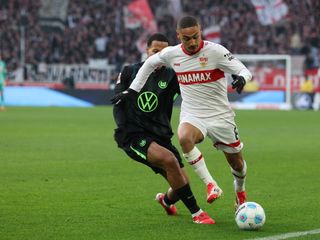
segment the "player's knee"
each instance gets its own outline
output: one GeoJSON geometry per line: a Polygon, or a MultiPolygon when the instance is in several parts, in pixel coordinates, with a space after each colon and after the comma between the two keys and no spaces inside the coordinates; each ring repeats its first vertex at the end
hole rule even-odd
{"type": "Polygon", "coordinates": [[[168,153],[163,159],[164,164],[166,169],[169,170],[171,170],[179,168],[179,165],[177,160],[174,154],[170,153],[168,153]]]}
{"type": "Polygon", "coordinates": [[[191,151],[194,146],[195,143],[194,143],[193,139],[189,136],[185,135],[181,135],[180,137],[179,135],[179,143],[183,150],[183,152],[187,152],[191,151]]]}

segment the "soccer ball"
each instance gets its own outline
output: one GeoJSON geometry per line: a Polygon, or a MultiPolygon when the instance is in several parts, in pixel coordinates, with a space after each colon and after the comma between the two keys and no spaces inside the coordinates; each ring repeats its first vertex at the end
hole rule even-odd
{"type": "Polygon", "coordinates": [[[254,202],[245,202],[239,206],[235,214],[235,220],[239,228],[245,230],[256,230],[261,228],[264,224],[266,220],[266,216],[263,208],[258,203],[254,202]]]}

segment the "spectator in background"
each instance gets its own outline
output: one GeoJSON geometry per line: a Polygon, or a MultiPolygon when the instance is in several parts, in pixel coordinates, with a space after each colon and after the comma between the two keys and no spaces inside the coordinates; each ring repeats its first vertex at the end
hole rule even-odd
{"type": "Polygon", "coordinates": [[[95,44],[96,53],[95,57],[98,58],[104,58],[106,56],[106,52],[107,38],[102,36],[97,38],[96,37],[95,44]]]}
{"type": "Polygon", "coordinates": [[[314,88],[312,80],[309,78],[307,74],[306,74],[303,81],[300,86],[300,93],[296,99],[296,107],[298,107],[300,109],[312,109],[314,93],[314,88]]]}
{"type": "Polygon", "coordinates": [[[1,56],[1,52],[0,55],[0,111],[4,111],[5,110],[4,101],[4,88],[5,82],[7,75],[7,68],[5,63],[2,59],[1,56]]]}
{"type": "Polygon", "coordinates": [[[290,41],[291,53],[291,54],[296,55],[300,53],[300,50],[302,46],[301,38],[299,33],[297,32],[295,32],[291,37],[290,41]]]}
{"type": "Polygon", "coordinates": [[[304,78],[304,80],[301,85],[300,88],[300,92],[302,93],[306,93],[310,94],[314,92],[314,88],[312,80],[309,78],[307,74],[306,74],[304,78]]]}
{"type": "Polygon", "coordinates": [[[255,79],[253,78],[249,81],[248,81],[244,87],[244,91],[247,92],[255,92],[259,90],[259,85],[255,79]]]}

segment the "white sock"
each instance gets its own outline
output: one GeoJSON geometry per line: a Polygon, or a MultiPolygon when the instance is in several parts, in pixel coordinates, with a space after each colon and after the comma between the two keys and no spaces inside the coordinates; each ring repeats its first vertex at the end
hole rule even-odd
{"type": "Polygon", "coordinates": [[[192,217],[195,217],[200,215],[203,211],[201,208],[198,212],[192,214],[192,217]]]}
{"type": "Polygon", "coordinates": [[[196,173],[200,178],[206,185],[211,182],[217,185],[216,181],[214,180],[208,170],[203,157],[201,153],[197,147],[195,147],[188,153],[183,154],[187,161],[192,167],[196,173]]]}
{"type": "Polygon", "coordinates": [[[234,183],[235,191],[238,192],[245,191],[245,181],[246,177],[247,169],[246,161],[244,159],[243,162],[244,163],[242,171],[238,172],[231,168],[231,171],[234,177],[234,183]]]}

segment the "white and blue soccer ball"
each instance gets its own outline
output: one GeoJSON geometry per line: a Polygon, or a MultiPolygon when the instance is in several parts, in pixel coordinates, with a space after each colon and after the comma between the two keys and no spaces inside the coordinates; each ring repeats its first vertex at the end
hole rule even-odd
{"type": "Polygon", "coordinates": [[[255,202],[245,202],[239,206],[235,214],[235,219],[236,223],[240,229],[245,230],[257,230],[261,228],[264,224],[266,220],[266,217],[265,212],[261,205],[255,202]]]}

